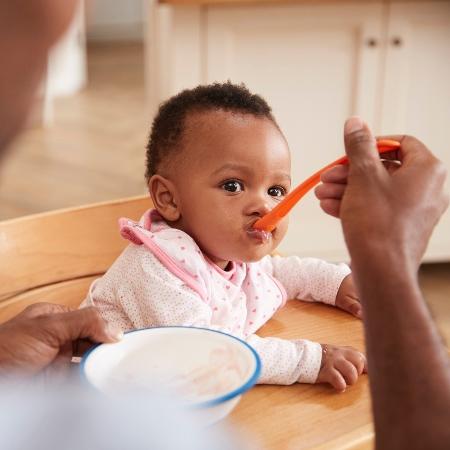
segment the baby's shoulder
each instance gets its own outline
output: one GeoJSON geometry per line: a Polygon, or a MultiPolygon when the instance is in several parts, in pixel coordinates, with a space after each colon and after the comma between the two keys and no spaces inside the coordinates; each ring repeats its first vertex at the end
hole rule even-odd
{"type": "Polygon", "coordinates": [[[151,274],[163,276],[166,271],[164,267],[151,251],[148,250],[145,246],[129,244],[116,259],[106,272],[103,278],[112,278],[116,279],[120,282],[125,282],[128,278],[140,277],[151,274]]]}
{"type": "MultiPolygon", "coordinates": [[[[174,277],[194,290],[204,297],[208,290],[206,286],[210,271],[206,259],[196,243],[191,237],[182,231],[168,226],[147,227],[143,224],[127,220],[121,220],[121,235],[131,241],[130,248],[124,256],[125,261],[135,256],[139,262],[138,270],[153,274],[157,271],[159,277],[170,277],[172,282],[174,277]]],[[[132,265],[136,266],[135,260],[132,265]]]]}

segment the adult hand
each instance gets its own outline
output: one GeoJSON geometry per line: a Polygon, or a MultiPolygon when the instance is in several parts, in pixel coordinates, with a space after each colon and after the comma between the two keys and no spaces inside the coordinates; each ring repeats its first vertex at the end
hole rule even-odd
{"type": "Polygon", "coordinates": [[[395,170],[386,170],[376,149],[376,142],[369,128],[361,119],[354,117],[346,121],[344,133],[345,146],[349,162],[349,166],[337,166],[322,174],[322,183],[315,191],[323,210],[327,213],[341,218],[345,239],[353,260],[360,257],[367,258],[369,253],[378,255],[382,252],[386,258],[390,251],[397,253],[415,269],[418,267],[433,229],[448,205],[449,199],[443,188],[446,176],[446,171],[443,165],[419,140],[409,136],[388,136],[400,142],[401,146],[398,157],[403,164],[395,170]]]}
{"type": "Polygon", "coordinates": [[[39,303],[26,308],[22,313],[0,326],[0,376],[8,376],[8,374],[33,375],[48,367],[67,366],[72,356],[78,356],[88,348],[86,344],[115,342],[121,339],[122,332],[108,324],[102,319],[95,308],[91,307],[73,311],[64,306],[45,303],[39,303]]]}
{"type": "Polygon", "coordinates": [[[364,313],[364,324],[376,438],[376,447],[381,449],[402,448],[447,448],[449,440],[449,428],[450,376],[447,352],[420,291],[417,276],[417,270],[433,228],[448,205],[449,199],[443,188],[446,172],[443,166],[419,140],[408,136],[393,136],[388,138],[400,141],[401,147],[396,156],[402,163],[400,168],[388,163],[388,171],[380,161],[373,136],[365,123],[358,118],[351,118],[346,123],[344,133],[349,166],[335,167],[322,175],[323,184],[315,190],[325,212],[341,218],[344,234],[352,260],[352,271],[364,313]]]}

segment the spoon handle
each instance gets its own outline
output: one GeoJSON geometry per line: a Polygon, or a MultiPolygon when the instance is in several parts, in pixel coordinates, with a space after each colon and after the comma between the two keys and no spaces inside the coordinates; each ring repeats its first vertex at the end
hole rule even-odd
{"type": "MultiPolygon", "coordinates": [[[[256,222],[253,226],[254,228],[270,232],[274,230],[281,219],[286,216],[289,212],[303,196],[305,196],[313,187],[319,183],[321,174],[332,167],[343,164],[348,164],[348,158],[345,155],[322,168],[304,181],[292,191],[275,207],[267,214],[256,222]]],[[[391,151],[396,150],[400,148],[400,143],[395,140],[377,140],[377,148],[380,154],[391,151]]]]}

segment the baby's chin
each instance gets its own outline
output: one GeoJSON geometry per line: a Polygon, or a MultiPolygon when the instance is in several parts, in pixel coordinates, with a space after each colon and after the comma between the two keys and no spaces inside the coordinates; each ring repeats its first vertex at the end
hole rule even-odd
{"type": "Polygon", "coordinates": [[[236,254],[232,257],[231,257],[226,260],[232,261],[246,263],[258,262],[259,261],[266,256],[270,254],[274,249],[270,246],[266,246],[266,248],[262,248],[236,254]]]}
{"type": "Polygon", "coordinates": [[[219,266],[227,262],[233,261],[237,263],[248,263],[257,262],[274,251],[277,246],[278,242],[270,241],[269,242],[256,245],[249,245],[246,243],[242,245],[238,245],[233,250],[228,247],[221,249],[216,248],[215,254],[204,252],[209,259],[219,265],[219,266]]]}

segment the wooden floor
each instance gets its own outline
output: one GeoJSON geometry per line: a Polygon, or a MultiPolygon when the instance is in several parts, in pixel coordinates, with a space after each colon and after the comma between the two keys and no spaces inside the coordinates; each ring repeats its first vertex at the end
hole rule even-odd
{"type": "Polygon", "coordinates": [[[15,142],[12,152],[0,174],[0,219],[4,219],[37,212],[145,193],[144,174],[144,152],[150,121],[145,112],[143,57],[142,47],[138,45],[92,46],[88,54],[89,86],[77,96],[57,100],[55,107],[55,123],[50,127],[29,129],[15,142]]]}
{"type": "MultiPolygon", "coordinates": [[[[144,152],[151,121],[145,111],[143,54],[142,47],[135,44],[104,44],[90,47],[88,52],[89,86],[77,96],[57,100],[54,125],[46,129],[39,128],[27,129],[15,143],[11,154],[0,172],[0,220],[38,212],[145,193],[144,172],[144,152]]],[[[432,311],[446,339],[450,342],[450,264],[425,265],[421,271],[421,284],[432,311]]]]}

